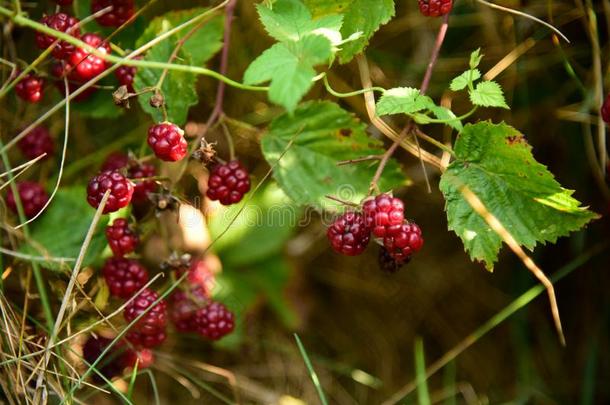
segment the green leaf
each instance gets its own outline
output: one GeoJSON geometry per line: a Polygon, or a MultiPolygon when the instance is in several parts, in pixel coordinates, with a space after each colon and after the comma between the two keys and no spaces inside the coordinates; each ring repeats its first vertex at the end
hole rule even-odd
{"type": "Polygon", "coordinates": [[[339,58],[341,63],[347,63],[356,55],[362,52],[367,45],[373,34],[378,30],[380,26],[387,23],[395,14],[394,5],[394,0],[337,0],[333,1],[321,0],[305,0],[305,2],[314,15],[318,16],[330,13],[342,13],[344,16],[343,25],[341,29],[342,38],[349,38],[355,35],[356,39],[343,44],[339,53],[339,58]]]}
{"type": "MultiPolygon", "coordinates": [[[[336,104],[329,102],[308,102],[298,107],[293,114],[283,114],[275,119],[261,141],[263,153],[266,159],[273,168],[274,176],[286,194],[300,205],[310,205],[323,209],[338,209],[338,204],[324,197],[331,194],[356,203],[367,195],[368,188],[378,163],[336,166],[338,162],[370,155],[378,155],[384,152],[381,142],[367,136],[364,125],[336,104]]],[[[396,162],[391,159],[385,169],[379,185],[383,192],[405,185],[407,181],[396,162]]]]}
{"type": "MultiPolygon", "coordinates": [[[[72,188],[63,188],[59,190],[51,204],[40,218],[30,225],[31,239],[36,242],[25,246],[21,249],[25,253],[40,256],[46,253],[52,257],[64,257],[76,259],[78,255],[88,230],[95,214],[95,210],[86,203],[86,190],[82,186],[72,188]],[[43,252],[36,248],[42,248],[43,252]]],[[[98,228],[88,248],[84,261],[83,266],[91,265],[99,256],[107,244],[103,230],[107,222],[107,216],[102,216],[98,224],[98,228]]],[[[42,262],[43,267],[58,271],[62,268],[59,262],[42,262]]],[[[74,262],[68,263],[71,267],[74,262]]]]}
{"type": "Polygon", "coordinates": [[[451,110],[447,108],[440,106],[436,106],[430,107],[430,111],[435,115],[437,119],[446,120],[445,124],[453,128],[459,132],[464,128],[461,122],[451,110]]]}
{"type": "Polygon", "coordinates": [[[539,243],[556,242],[557,238],[579,229],[598,216],[589,211],[570,195],[574,192],[562,188],[545,166],[537,162],[532,155],[531,148],[523,136],[515,129],[503,123],[497,125],[487,122],[466,125],[458,137],[454,149],[456,158],[441,177],[440,188],[445,197],[449,228],[461,238],[472,259],[483,261],[488,269],[492,269],[503,241],[472,208],[459,191],[465,185],[480,199],[485,206],[503,225],[519,244],[531,250],[539,243]]]}
{"type": "Polygon", "coordinates": [[[243,266],[264,260],[281,252],[285,243],[292,234],[301,214],[301,209],[295,206],[275,182],[261,190],[248,202],[244,201],[228,207],[222,207],[213,213],[209,222],[209,228],[211,235],[214,240],[223,232],[223,236],[215,243],[214,248],[221,258],[224,266],[235,267],[243,266]]]}
{"type": "Polygon", "coordinates": [[[492,81],[485,81],[477,84],[476,88],[469,92],[470,99],[473,105],[487,107],[497,107],[509,109],[508,105],[506,103],[501,86],[497,83],[492,81]]]}
{"type": "Polygon", "coordinates": [[[471,53],[469,63],[470,69],[474,70],[474,69],[478,67],[483,56],[480,52],[480,48],[477,49],[471,53]]]}
{"type": "MultiPolygon", "coordinates": [[[[182,126],[186,121],[189,108],[198,102],[198,96],[196,90],[197,76],[191,73],[186,72],[168,71],[162,86],[162,91],[167,103],[168,120],[182,126]]],[[[204,25],[190,38],[184,44],[173,63],[199,66],[204,64],[222,47],[223,19],[219,15],[212,18],[204,25]]],[[[206,11],[205,7],[194,9],[169,12],[152,20],[145,31],[137,40],[136,46],[140,46],[192,18],[206,11]]],[[[190,30],[184,30],[159,43],[145,54],[144,60],[149,61],[168,62],[178,42],[190,30]]],[[[154,69],[145,69],[139,68],[134,81],[134,87],[139,90],[156,85],[164,70],[154,69]]],[[[150,106],[149,101],[152,93],[146,93],[138,97],[141,107],[152,116],[155,121],[163,121],[163,116],[160,110],[150,106]]]]}
{"type": "Polygon", "coordinates": [[[481,77],[481,74],[479,70],[475,68],[475,69],[465,71],[461,74],[453,79],[450,85],[450,89],[453,91],[458,91],[462,90],[470,85],[481,77]]]}
{"type": "Polygon", "coordinates": [[[384,92],[382,96],[377,103],[376,108],[376,112],[378,116],[403,113],[410,114],[428,109],[435,105],[431,98],[425,95],[421,95],[418,89],[406,87],[399,87],[390,89],[384,92]]]}
{"type": "Polygon", "coordinates": [[[271,80],[268,97],[275,103],[283,106],[292,112],[300,100],[312,86],[312,81],[316,74],[313,66],[328,60],[332,54],[330,41],[325,37],[318,35],[309,35],[296,41],[290,41],[274,44],[250,64],[244,75],[244,83],[249,84],[257,84],[271,80]]]}

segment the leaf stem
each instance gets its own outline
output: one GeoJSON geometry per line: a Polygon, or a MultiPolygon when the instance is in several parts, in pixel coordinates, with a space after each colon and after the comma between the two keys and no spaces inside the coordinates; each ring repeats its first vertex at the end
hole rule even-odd
{"type": "Polygon", "coordinates": [[[373,87],[362,89],[346,93],[337,92],[331,87],[326,74],[323,75],[323,80],[325,87],[330,94],[336,97],[341,98],[345,98],[360,95],[365,93],[377,91],[382,93],[386,91],[384,88],[375,86],[373,87]]]}

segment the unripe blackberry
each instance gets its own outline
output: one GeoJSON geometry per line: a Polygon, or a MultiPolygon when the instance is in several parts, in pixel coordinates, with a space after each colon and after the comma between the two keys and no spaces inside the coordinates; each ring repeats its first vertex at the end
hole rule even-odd
{"type": "MultiPolygon", "coordinates": [[[[77,48],[69,55],[68,60],[70,72],[68,77],[79,82],[86,82],[102,73],[108,66],[106,61],[102,58],[82,48],[77,48]]],[[[111,50],[110,46],[103,38],[96,34],[88,33],[82,36],[81,40],[104,54],[110,54],[111,50]]]]}
{"type": "Polygon", "coordinates": [[[424,243],[421,230],[416,223],[403,222],[403,224],[395,226],[387,227],[386,235],[383,239],[383,243],[389,254],[397,261],[405,261],[409,259],[412,254],[420,250],[424,243]]]}
{"type": "Polygon", "coordinates": [[[218,200],[221,204],[226,205],[234,204],[242,200],[243,196],[250,190],[250,182],[248,172],[239,161],[234,160],[224,164],[217,164],[211,171],[208,181],[208,189],[206,193],[207,197],[213,200],[218,200]]]}
{"type": "Polygon", "coordinates": [[[25,135],[17,144],[24,156],[29,159],[34,159],[45,153],[47,154],[41,159],[47,159],[54,154],[55,144],[54,140],[52,139],[48,130],[42,126],[37,126],[25,135]]]}
{"type": "Polygon", "coordinates": [[[112,225],[108,225],[105,232],[108,243],[115,256],[121,257],[134,251],[139,242],[138,235],[132,230],[130,228],[127,220],[123,218],[116,218],[112,225]]]}
{"type": "Polygon", "coordinates": [[[134,189],[133,184],[117,171],[107,171],[99,174],[90,180],[87,189],[87,201],[93,208],[97,209],[103,198],[107,190],[111,190],[103,211],[104,214],[116,211],[128,205],[131,199],[134,189]]]}
{"type": "Polygon", "coordinates": [[[95,13],[112,5],[112,10],[96,18],[96,20],[100,25],[108,27],[119,27],[130,19],[135,14],[135,6],[133,0],[92,0],[91,5],[91,14],[95,13]]]}
{"type": "MultiPolygon", "coordinates": [[[[48,195],[42,186],[38,183],[30,181],[25,181],[16,184],[17,188],[25,216],[29,219],[33,217],[39,213],[47,202],[48,200],[48,195]]],[[[7,195],[7,205],[14,213],[18,213],[16,200],[11,187],[10,186],[7,195]]]]}
{"type": "Polygon", "coordinates": [[[173,162],[183,159],[187,152],[187,142],[184,137],[184,131],[176,125],[168,122],[154,125],[148,130],[148,144],[158,158],[165,161],[173,162]]]}
{"type": "Polygon", "coordinates": [[[109,288],[111,295],[117,297],[126,299],[131,297],[147,283],[149,278],[148,272],[137,260],[118,257],[112,257],[107,260],[102,270],[103,275],[109,288]]]}
{"type": "Polygon", "coordinates": [[[222,304],[218,302],[211,302],[202,308],[196,311],[194,319],[196,330],[199,334],[210,340],[218,340],[233,331],[235,326],[234,314],[222,304]]]}
{"type": "Polygon", "coordinates": [[[16,94],[22,99],[30,103],[38,103],[42,98],[43,93],[43,89],[45,82],[43,78],[36,75],[32,73],[29,73],[22,79],[16,84],[15,89],[16,94]]]}
{"type": "Polygon", "coordinates": [[[419,9],[422,15],[432,17],[436,17],[444,15],[450,12],[453,4],[453,0],[418,0],[419,9]]]}
{"type": "MultiPolygon", "coordinates": [[[[133,204],[140,204],[149,201],[148,194],[156,191],[157,187],[157,183],[153,180],[145,180],[141,181],[134,181],[134,193],[132,198],[133,204]]],[[[156,169],[151,163],[134,163],[129,165],[128,173],[128,177],[134,180],[154,177],[156,174],[156,169]]]]}
{"type": "Polygon", "coordinates": [[[401,225],[404,219],[404,205],[400,199],[391,196],[387,194],[381,194],[375,197],[370,197],[364,201],[362,207],[366,225],[371,231],[375,237],[381,238],[385,236],[387,227],[401,225]]]}
{"type": "Polygon", "coordinates": [[[370,240],[370,230],[365,224],[364,216],[358,212],[348,211],[335,220],[331,226],[327,229],[327,236],[332,248],[338,253],[350,256],[359,255],[364,251],[370,240]]]}
{"type": "Polygon", "coordinates": [[[124,318],[129,323],[136,319],[141,314],[146,312],[135,324],[131,329],[127,336],[128,340],[137,345],[141,345],[145,347],[153,347],[163,342],[165,338],[165,332],[167,313],[165,300],[161,300],[149,310],[148,309],[159,297],[157,293],[149,289],[145,289],[134,299],[127,305],[124,311],[124,318]]]}
{"type": "MultiPolygon", "coordinates": [[[[79,23],[78,19],[65,13],[58,13],[56,14],[44,16],[40,22],[52,29],[66,33],[66,32],[79,23]]],[[[52,55],[58,59],[65,59],[76,49],[73,45],[65,41],[59,41],[52,50],[52,55]]],[[[41,49],[45,49],[52,45],[56,38],[55,36],[45,34],[41,32],[36,32],[36,40],[37,46],[41,49]]],[[[78,27],[71,30],[70,35],[76,38],[80,38],[80,31],[78,27]]]]}

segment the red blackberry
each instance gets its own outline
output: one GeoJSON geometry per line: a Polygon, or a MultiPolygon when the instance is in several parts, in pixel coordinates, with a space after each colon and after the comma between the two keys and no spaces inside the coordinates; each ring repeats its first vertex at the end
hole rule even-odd
{"type": "MultiPolygon", "coordinates": [[[[67,69],[70,69],[69,77],[73,80],[81,82],[85,82],[101,74],[107,67],[106,61],[102,58],[93,54],[82,48],[78,48],[71,53],[67,59],[69,64],[67,69]]],[[[110,54],[111,50],[109,44],[101,37],[96,34],[88,33],[82,36],[81,40],[100,52],[106,54],[110,54]]]]}
{"type": "Polygon", "coordinates": [[[404,219],[404,205],[400,199],[391,196],[387,194],[380,194],[380,195],[366,199],[363,204],[363,212],[365,219],[366,226],[370,229],[373,235],[380,238],[385,236],[387,227],[401,225],[404,219]]]}
{"type": "Polygon", "coordinates": [[[131,331],[126,334],[126,338],[129,342],[138,347],[151,348],[159,346],[165,341],[167,337],[165,329],[157,329],[148,333],[144,333],[137,331],[131,331]]]}
{"type": "Polygon", "coordinates": [[[441,16],[446,14],[450,12],[452,8],[453,0],[418,0],[419,7],[420,11],[424,16],[435,17],[441,16]]]}
{"type": "Polygon", "coordinates": [[[29,73],[22,79],[16,84],[15,89],[16,94],[22,99],[30,103],[38,103],[42,98],[43,93],[44,79],[41,77],[39,77],[32,73],[29,73]]]}
{"type": "Polygon", "coordinates": [[[112,6],[112,10],[98,17],[96,20],[100,25],[108,27],[119,27],[131,18],[135,12],[134,0],[93,0],[91,3],[91,12],[95,13],[107,7],[112,6]]]}
{"type": "MultiPolygon", "coordinates": [[[[153,180],[144,180],[142,181],[134,181],[134,193],[132,199],[133,203],[143,203],[148,201],[148,194],[156,191],[157,183],[153,180]]],[[[128,171],[128,177],[133,180],[155,177],[156,173],[155,167],[151,164],[147,163],[142,163],[140,164],[136,163],[130,165],[128,171]]]]}
{"type": "Polygon", "coordinates": [[[208,297],[202,286],[192,286],[186,291],[179,290],[171,295],[171,304],[169,314],[172,322],[177,330],[181,332],[196,332],[196,327],[194,319],[196,311],[208,302],[208,297]]]}
{"type": "MultiPolygon", "coordinates": [[[[31,181],[25,181],[16,184],[17,188],[25,216],[30,219],[40,212],[48,200],[48,196],[42,185],[31,181]]],[[[9,190],[7,194],[7,205],[14,213],[18,213],[15,197],[11,188],[9,186],[9,190]]]]}
{"type": "Polygon", "coordinates": [[[110,153],[106,158],[101,167],[101,171],[115,170],[119,170],[127,166],[129,161],[129,157],[125,154],[121,152],[116,151],[110,153]]]}
{"type": "Polygon", "coordinates": [[[224,164],[219,164],[214,167],[209,175],[208,184],[208,189],[206,193],[207,197],[213,200],[218,200],[221,204],[226,205],[234,204],[242,200],[243,196],[250,190],[250,183],[248,171],[243,167],[239,161],[234,160],[224,164]]]}
{"type": "Polygon", "coordinates": [[[218,302],[212,302],[195,312],[194,321],[197,333],[211,340],[217,340],[232,332],[234,329],[234,314],[222,304],[218,302]]]}
{"type": "Polygon", "coordinates": [[[364,251],[370,240],[370,230],[365,224],[364,216],[360,212],[349,211],[342,215],[334,221],[327,231],[327,236],[332,248],[337,252],[345,255],[352,256],[359,255],[364,251]]]}
{"type": "MultiPolygon", "coordinates": [[[[103,375],[107,379],[111,379],[122,374],[124,367],[124,361],[125,347],[118,341],[110,350],[96,365],[95,369],[103,375]]],[[[99,336],[98,337],[91,335],[84,344],[82,348],[83,356],[84,360],[88,363],[87,366],[93,365],[98,359],[102,353],[113,340],[99,336]]],[[[104,381],[97,373],[93,372],[92,379],[98,382],[104,381]]]]}
{"type": "Polygon", "coordinates": [[[131,199],[134,189],[133,184],[121,174],[117,171],[105,171],[92,178],[89,182],[87,189],[87,201],[92,207],[97,209],[106,191],[111,190],[105,206],[103,210],[104,214],[116,211],[128,205],[131,199]]]}
{"type": "Polygon", "coordinates": [[[378,257],[378,263],[379,267],[383,272],[388,273],[395,273],[399,270],[406,264],[410,261],[410,257],[403,260],[395,260],[385,247],[380,247],[378,257]]]}
{"type": "Polygon", "coordinates": [[[601,107],[600,113],[601,113],[602,118],[606,123],[610,123],[610,93],[608,93],[601,107]]]}
{"type": "MultiPolygon", "coordinates": [[[[41,21],[41,23],[57,31],[66,32],[71,29],[70,35],[79,38],[80,36],[80,32],[78,27],[70,29],[79,23],[78,19],[67,14],[63,13],[58,13],[52,15],[44,16],[41,21]]],[[[52,50],[52,55],[58,59],[66,59],[75,49],[75,47],[67,42],[63,41],[59,41],[52,50]]],[[[52,45],[56,38],[55,36],[45,34],[41,32],[36,32],[36,40],[37,46],[41,49],[45,49],[52,45]]]]}
{"type": "Polygon", "coordinates": [[[18,147],[26,158],[33,159],[45,153],[47,155],[42,159],[47,159],[54,154],[55,144],[48,131],[44,126],[37,126],[25,135],[18,143],[18,147]]]}
{"type": "MultiPolygon", "coordinates": [[[[51,74],[56,78],[55,85],[59,92],[64,96],[66,95],[64,82],[63,78],[67,75],[68,79],[68,90],[70,94],[74,93],[78,89],[81,87],[81,83],[76,81],[74,77],[68,69],[68,66],[61,62],[58,62],[52,65],[51,74]]],[[[96,91],[96,88],[92,87],[89,87],[72,100],[78,102],[88,99],[90,95],[96,91]]]]}
{"type": "Polygon", "coordinates": [[[148,143],[151,148],[159,159],[166,161],[174,162],[183,159],[187,152],[187,142],[184,137],[184,131],[176,125],[168,122],[154,125],[148,129],[148,143]]]}
{"type": "MultiPolygon", "coordinates": [[[[166,325],[166,302],[162,300],[153,307],[142,317],[138,320],[136,324],[132,327],[131,332],[137,332],[140,334],[153,336],[164,330],[166,325]]],[[[157,293],[149,289],[145,289],[136,296],[126,307],[124,311],[124,318],[129,323],[135,319],[149,308],[159,297],[157,293]]]]}
{"type": "Polygon", "coordinates": [[[126,299],[131,297],[148,282],[148,271],[137,260],[113,257],[106,260],[102,273],[109,288],[111,295],[120,298],[126,299]]]}
{"type": "Polygon", "coordinates": [[[134,251],[139,241],[137,234],[131,230],[127,220],[123,218],[117,218],[111,225],[107,226],[105,232],[108,243],[115,256],[121,257],[134,251]]]}
{"type": "MultiPolygon", "coordinates": [[[[120,84],[120,85],[124,85],[127,87],[128,91],[133,93],[135,91],[133,85],[134,78],[138,69],[134,66],[124,66],[124,65],[117,68],[114,72],[115,76],[120,84]]],[[[141,59],[141,57],[137,57],[133,59],[141,59]]]]}
{"type": "Polygon", "coordinates": [[[127,350],[123,357],[123,363],[124,367],[132,368],[133,369],[137,362],[138,369],[142,369],[149,368],[154,362],[155,357],[153,352],[149,349],[140,349],[136,351],[134,350],[127,350]]]}
{"type": "Polygon", "coordinates": [[[416,223],[403,222],[403,224],[389,227],[387,229],[386,235],[383,239],[383,243],[389,254],[397,261],[405,261],[409,259],[412,254],[420,250],[424,243],[421,230],[416,223]]]}

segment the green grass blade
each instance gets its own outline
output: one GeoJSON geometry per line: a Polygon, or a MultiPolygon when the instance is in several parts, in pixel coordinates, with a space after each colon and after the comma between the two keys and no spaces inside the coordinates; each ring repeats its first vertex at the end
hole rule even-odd
{"type": "Polygon", "coordinates": [[[328,402],[324,393],[317,375],[313,367],[305,349],[298,335],[295,332],[294,336],[301,354],[304,360],[306,366],[309,372],[310,376],[317,391],[322,405],[328,405],[328,402]]]}
{"type": "Polygon", "coordinates": [[[425,360],[423,341],[422,339],[418,337],[415,342],[414,348],[415,358],[415,367],[416,375],[417,387],[418,405],[430,405],[431,403],[426,379],[427,380],[425,360]]]}

